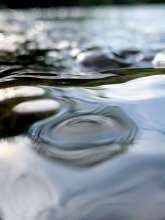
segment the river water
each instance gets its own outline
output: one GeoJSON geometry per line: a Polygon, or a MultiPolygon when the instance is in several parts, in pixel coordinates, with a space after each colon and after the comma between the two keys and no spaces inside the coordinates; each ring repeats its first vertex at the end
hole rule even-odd
{"type": "Polygon", "coordinates": [[[34,9],[21,11],[13,10],[1,10],[0,15],[0,196],[0,220],[141,220],[163,220],[165,216],[165,123],[164,115],[165,109],[165,28],[164,15],[165,5],[155,6],[90,8],[50,9],[34,9]]]}

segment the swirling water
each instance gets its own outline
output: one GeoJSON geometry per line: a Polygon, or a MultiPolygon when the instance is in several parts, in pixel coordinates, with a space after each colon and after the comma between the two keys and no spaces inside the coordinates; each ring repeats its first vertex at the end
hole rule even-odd
{"type": "Polygon", "coordinates": [[[79,8],[61,9],[37,9],[22,11],[1,10],[0,17],[0,178],[0,219],[5,220],[124,220],[161,220],[165,218],[165,180],[164,176],[165,166],[165,123],[164,119],[165,101],[165,40],[164,5],[158,6],[118,7],[83,9],[79,8]]]}

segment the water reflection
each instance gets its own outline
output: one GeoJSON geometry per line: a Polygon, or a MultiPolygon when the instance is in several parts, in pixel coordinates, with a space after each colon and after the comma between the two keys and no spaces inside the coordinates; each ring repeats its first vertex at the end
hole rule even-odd
{"type": "Polygon", "coordinates": [[[36,174],[33,167],[34,163],[34,158],[37,162],[37,156],[36,158],[28,148],[31,145],[30,140],[24,137],[20,138],[11,139],[8,141],[1,141],[0,146],[0,161],[1,165],[0,186],[4,190],[1,193],[0,205],[4,213],[5,219],[11,219],[13,218],[21,220],[22,218],[27,219],[35,219],[38,214],[43,211],[49,209],[53,206],[57,206],[58,202],[57,194],[51,182],[44,173],[39,171],[38,165],[35,165],[36,170],[38,170],[36,174]],[[31,166],[28,165],[31,160],[31,166]]]}
{"type": "Polygon", "coordinates": [[[60,104],[54,100],[48,99],[40,99],[38,100],[38,99],[36,100],[23,102],[15,106],[13,110],[14,111],[18,113],[26,114],[27,113],[34,114],[32,113],[49,112],[55,111],[59,108],[60,104]]]}
{"type": "Polygon", "coordinates": [[[7,99],[12,99],[24,97],[35,97],[44,95],[45,92],[44,91],[42,88],[29,86],[19,86],[17,87],[8,88],[4,89],[0,89],[0,99],[1,103],[3,101],[9,100],[7,99]]]}
{"type": "MultiPolygon", "coordinates": [[[[32,86],[20,86],[1,89],[2,98],[1,105],[10,112],[5,120],[1,118],[2,130],[1,137],[9,137],[0,142],[0,156],[1,170],[0,183],[4,190],[2,194],[3,198],[0,202],[2,213],[8,219],[14,218],[21,219],[55,219],[59,220],[68,219],[103,219],[115,218],[119,220],[124,218],[131,219],[135,216],[140,216],[141,220],[161,218],[165,215],[163,207],[164,183],[163,175],[164,159],[164,120],[160,109],[164,109],[164,75],[142,77],[123,83],[102,85],[90,87],[78,87],[72,86],[68,87],[32,86]],[[21,136],[22,133],[26,134],[29,129],[29,138],[21,136]],[[8,138],[17,134],[20,137],[8,138]],[[7,177],[9,182],[4,183],[7,177]],[[11,123],[6,124],[7,120],[11,123]]],[[[149,75],[149,70],[136,70],[137,75],[149,75]]],[[[161,70],[152,71],[159,74],[161,70]]],[[[128,73],[131,70],[122,70],[128,73]]]]}
{"type": "Polygon", "coordinates": [[[0,148],[0,218],[7,220],[67,220],[97,220],[110,219],[119,220],[124,219],[157,220],[165,218],[164,201],[165,132],[164,112],[165,108],[164,45],[164,6],[140,7],[123,8],[77,9],[59,9],[16,11],[1,10],[0,17],[0,148]]]}
{"type": "Polygon", "coordinates": [[[32,123],[45,117],[49,117],[51,115],[58,109],[59,103],[54,100],[43,98],[46,94],[46,90],[40,87],[30,86],[17,86],[8,88],[2,89],[0,89],[0,110],[1,114],[0,119],[1,123],[0,130],[0,137],[2,138],[8,136],[13,136],[22,133],[26,133],[29,127],[32,123]]]}
{"type": "Polygon", "coordinates": [[[165,56],[164,52],[160,53],[162,52],[158,53],[157,53],[154,58],[152,62],[154,66],[159,67],[164,67],[165,65],[165,56]]]}

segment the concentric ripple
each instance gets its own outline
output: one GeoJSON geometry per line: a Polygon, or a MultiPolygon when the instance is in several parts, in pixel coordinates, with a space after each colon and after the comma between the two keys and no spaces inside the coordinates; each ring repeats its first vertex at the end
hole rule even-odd
{"type": "Polygon", "coordinates": [[[72,113],[67,112],[57,117],[53,120],[45,120],[41,122],[35,124],[30,131],[30,137],[37,142],[42,143],[36,146],[37,150],[49,156],[57,159],[69,161],[81,165],[91,164],[96,163],[112,156],[121,152],[126,149],[128,145],[132,142],[135,136],[137,128],[135,124],[119,107],[111,106],[104,106],[96,109],[92,112],[87,113],[83,113],[79,111],[72,113]]]}

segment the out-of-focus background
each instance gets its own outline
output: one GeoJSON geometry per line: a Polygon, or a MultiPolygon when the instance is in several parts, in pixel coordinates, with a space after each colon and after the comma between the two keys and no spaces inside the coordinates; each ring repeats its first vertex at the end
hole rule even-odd
{"type": "Polygon", "coordinates": [[[100,5],[119,4],[134,4],[153,3],[164,3],[165,1],[165,0],[0,0],[0,6],[2,7],[19,8],[38,7],[47,7],[66,6],[85,6],[100,5]]]}

